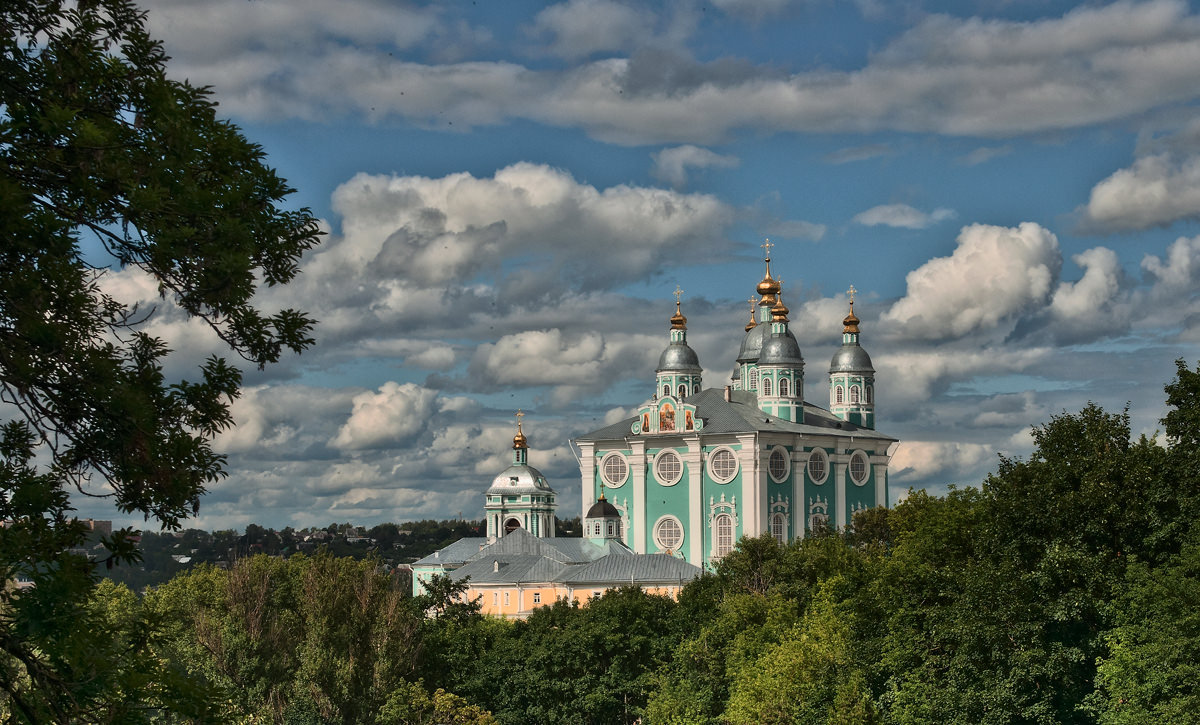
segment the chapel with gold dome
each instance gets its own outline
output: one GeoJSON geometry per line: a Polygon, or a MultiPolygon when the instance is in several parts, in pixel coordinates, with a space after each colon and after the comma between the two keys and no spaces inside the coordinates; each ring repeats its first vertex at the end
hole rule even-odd
{"type": "Polygon", "coordinates": [[[656,367],[654,392],[630,418],[578,437],[583,512],[603,500],[621,516],[621,540],[637,553],[667,553],[699,566],[710,565],[732,550],[738,538],[769,533],[782,542],[812,534],[818,527],[846,528],[856,511],[886,504],[890,449],[898,440],[875,430],[875,378],[871,359],[859,343],[860,320],[854,313],[854,289],[850,288],[850,310],[843,322],[842,346],[834,352],[829,369],[829,408],[804,400],[804,360],[799,343],[789,328],[790,309],[784,304],[782,283],[771,275],[770,242],[766,242],[765,275],[755,288],[751,318],[745,327],[728,385],[704,389],[700,359],[687,342],[687,323],[677,286],[675,312],[670,318],[669,339],[656,367]]]}

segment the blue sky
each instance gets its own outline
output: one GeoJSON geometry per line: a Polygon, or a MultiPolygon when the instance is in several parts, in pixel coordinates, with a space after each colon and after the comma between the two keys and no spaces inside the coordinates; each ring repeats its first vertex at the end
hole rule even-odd
{"type": "MultiPolygon", "coordinates": [[[[192,525],[204,528],[370,523],[481,514],[482,492],[507,462],[516,408],[524,409],[531,458],[560,493],[562,516],[579,513],[579,476],[568,439],[623,416],[651,394],[655,360],[665,343],[677,284],[708,387],[727,383],[762,264],[760,244],[769,237],[806,366],[806,398],[825,405],[828,362],[839,342],[848,286],[855,285],[865,344],[878,370],[878,428],[902,440],[892,463],[892,498],[909,488],[977,485],[1004,455],[1028,455],[1030,427],[1093,400],[1116,412],[1128,404],[1135,433],[1154,433],[1175,358],[1200,358],[1200,112],[1200,14],[1190,4],[1165,0],[1117,3],[725,0],[667,3],[603,1],[408,4],[380,0],[152,0],[148,24],[167,46],[173,76],[212,86],[222,112],[258,143],[330,232],[295,284],[263,294],[263,307],[301,306],[321,320],[315,349],[263,372],[247,371],[247,391],[234,407],[239,425],[216,442],[229,458],[229,478],[212,487],[192,525]]],[[[185,377],[216,344],[203,329],[164,307],[147,326],[176,349],[169,373],[185,377]]],[[[154,297],[154,287],[128,269],[108,276],[111,291],[131,301],[154,297]]],[[[102,502],[86,501],[84,515],[115,517],[102,502]]]]}

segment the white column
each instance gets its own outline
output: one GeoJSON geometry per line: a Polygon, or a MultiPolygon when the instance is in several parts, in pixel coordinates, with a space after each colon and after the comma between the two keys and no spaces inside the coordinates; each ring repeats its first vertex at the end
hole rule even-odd
{"type": "Polygon", "coordinates": [[[631,443],[631,452],[629,458],[629,464],[631,468],[631,483],[633,487],[634,507],[633,523],[634,531],[633,550],[638,553],[647,553],[646,540],[646,465],[645,444],[644,440],[636,440],[631,443]]]}
{"type": "Polygon", "coordinates": [[[594,444],[590,442],[580,442],[580,463],[582,494],[581,498],[582,508],[580,516],[581,523],[589,509],[595,502],[594,490],[595,468],[594,444]]]}
{"type": "Polygon", "coordinates": [[[703,548],[703,536],[704,526],[702,488],[702,474],[704,462],[701,453],[701,445],[698,435],[686,439],[687,451],[683,456],[688,470],[688,508],[686,537],[687,535],[689,543],[688,563],[701,567],[704,559],[703,548]]]}
{"type": "Polygon", "coordinates": [[[742,514],[740,518],[742,525],[742,535],[756,536],[762,533],[762,511],[764,507],[763,489],[764,485],[760,480],[762,469],[759,464],[758,438],[757,434],[738,435],[738,441],[741,445],[740,453],[742,484],[742,514]]]}
{"type": "MultiPolygon", "coordinates": [[[[804,484],[807,468],[808,453],[802,450],[792,450],[792,481],[793,485],[791,509],[792,519],[792,532],[794,538],[802,538],[806,537],[805,526],[807,511],[805,497],[805,488],[804,484]]],[[[796,441],[796,447],[802,446],[802,441],[796,441]]]]}
{"type": "Polygon", "coordinates": [[[847,467],[846,456],[839,456],[840,460],[834,466],[834,471],[836,475],[834,501],[830,504],[835,507],[835,524],[838,530],[844,529],[847,525],[846,506],[846,489],[847,467]]]}
{"type": "Polygon", "coordinates": [[[885,463],[874,463],[875,487],[875,506],[888,506],[887,497],[887,475],[888,465],[885,458],[885,463]]]}

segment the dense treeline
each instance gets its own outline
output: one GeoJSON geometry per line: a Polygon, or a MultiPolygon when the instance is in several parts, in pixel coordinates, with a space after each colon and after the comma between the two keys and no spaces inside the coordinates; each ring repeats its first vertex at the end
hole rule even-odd
{"type": "Polygon", "coordinates": [[[807,538],[782,547],[769,537],[743,540],[715,571],[684,588],[678,602],[628,589],[613,591],[584,607],[559,601],[518,622],[485,619],[444,580],[426,596],[408,599],[370,563],[330,557],[249,558],[227,571],[207,566],[176,578],[138,601],[115,585],[103,590],[106,612],[138,607],[168,628],[153,644],[155,655],[215,687],[227,718],[270,722],[643,723],[1110,723],[1191,722],[1200,710],[1200,528],[1200,374],[1181,365],[1167,392],[1166,441],[1131,438],[1128,416],[1090,406],[1076,414],[1063,414],[1034,430],[1035,451],[1028,460],[1005,459],[980,488],[955,489],[943,497],[915,491],[892,509],[862,512],[849,532],[807,538]]]}

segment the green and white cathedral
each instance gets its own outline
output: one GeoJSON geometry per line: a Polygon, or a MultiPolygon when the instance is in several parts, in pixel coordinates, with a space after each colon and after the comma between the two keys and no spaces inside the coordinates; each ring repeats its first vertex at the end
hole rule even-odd
{"type": "Polygon", "coordinates": [[[668,553],[703,567],[729,552],[740,537],[770,533],[782,542],[808,535],[819,526],[845,527],[859,510],[887,504],[889,449],[897,440],[875,431],[875,380],[871,359],[859,343],[859,320],[853,313],[853,291],[848,315],[843,322],[843,343],[833,356],[829,371],[829,408],[823,408],[804,400],[804,363],[798,341],[789,329],[788,308],[782,303],[780,283],[771,277],[769,252],[764,279],[757,286],[757,312],[746,327],[729,386],[703,389],[701,362],[687,342],[687,325],[677,296],[675,313],[670,319],[670,339],[657,364],[654,396],[640,406],[637,416],[578,437],[584,512],[603,497],[619,513],[622,540],[637,553],[668,553]]]}

